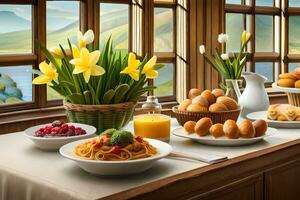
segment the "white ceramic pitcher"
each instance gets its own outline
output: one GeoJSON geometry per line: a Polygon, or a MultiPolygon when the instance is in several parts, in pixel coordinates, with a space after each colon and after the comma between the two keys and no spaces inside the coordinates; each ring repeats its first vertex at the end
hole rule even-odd
{"type": "Polygon", "coordinates": [[[264,84],[267,79],[267,78],[259,74],[251,72],[244,72],[241,77],[244,77],[246,82],[246,86],[242,94],[241,93],[239,89],[237,84],[233,84],[234,88],[235,91],[238,97],[238,102],[242,109],[241,113],[241,117],[246,118],[246,115],[252,112],[267,110],[269,106],[269,100],[264,84]]]}

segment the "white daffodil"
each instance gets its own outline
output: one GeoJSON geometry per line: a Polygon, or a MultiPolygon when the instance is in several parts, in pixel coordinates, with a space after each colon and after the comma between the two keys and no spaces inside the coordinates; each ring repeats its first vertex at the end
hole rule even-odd
{"type": "Polygon", "coordinates": [[[228,42],[228,38],[229,38],[227,34],[222,33],[218,35],[218,42],[222,44],[228,42]]]}
{"type": "Polygon", "coordinates": [[[86,45],[92,43],[94,40],[94,32],[91,30],[89,30],[83,34],[81,33],[83,32],[78,31],[78,46],[80,49],[86,47],[86,45]]]}
{"type": "Polygon", "coordinates": [[[229,55],[227,53],[223,53],[222,55],[221,53],[221,57],[224,61],[225,60],[229,59],[229,55]]]}
{"type": "Polygon", "coordinates": [[[200,45],[199,48],[199,50],[200,54],[204,54],[205,52],[205,46],[204,45],[200,45]]]}

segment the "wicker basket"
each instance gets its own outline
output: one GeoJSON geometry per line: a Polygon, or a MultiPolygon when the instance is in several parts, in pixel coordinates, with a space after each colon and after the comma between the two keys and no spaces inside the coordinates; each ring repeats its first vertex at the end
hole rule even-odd
{"type": "Polygon", "coordinates": [[[179,124],[182,126],[188,121],[193,121],[197,122],[199,120],[204,117],[210,117],[214,124],[217,123],[224,123],[226,120],[231,119],[236,121],[240,115],[241,109],[233,110],[229,111],[215,112],[196,112],[180,111],[178,110],[178,106],[174,106],[172,109],[173,112],[179,124]]]}
{"type": "Polygon", "coordinates": [[[87,105],[75,104],[68,102],[64,101],[63,104],[67,114],[68,119],[70,122],[74,122],[86,124],[91,125],[97,128],[97,132],[99,133],[105,130],[110,128],[114,128],[119,129],[127,125],[132,118],[135,106],[135,103],[131,102],[117,104],[99,105],[87,105]]]}

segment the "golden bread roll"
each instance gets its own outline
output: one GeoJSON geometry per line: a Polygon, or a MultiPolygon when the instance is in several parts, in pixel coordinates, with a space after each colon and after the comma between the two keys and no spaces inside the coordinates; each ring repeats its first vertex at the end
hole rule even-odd
{"type": "Polygon", "coordinates": [[[260,120],[257,120],[252,123],[255,130],[255,137],[259,137],[265,134],[267,130],[268,126],[265,120],[258,119],[260,120]]]}
{"type": "Polygon", "coordinates": [[[186,100],[182,101],[178,107],[178,110],[181,111],[186,111],[188,106],[192,103],[192,100],[190,99],[184,99],[186,100]]]}
{"type": "Polygon", "coordinates": [[[191,104],[187,107],[187,111],[192,112],[208,112],[208,108],[204,106],[202,106],[198,104],[191,104]]]}
{"type": "Polygon", "coordinates": [[[210,128],[213,124],[211,119],[207,117],[201,119],[196,123],[194,131],[200,136],[204,136],[208,134],[210,128]]]}
{"type": "Polygon", "coordinates": [[[251,121],[246,119],[247,120],[243,120],[239,125],[239,132],[241,137],[246,138],[251,138],[255,137],[255,130],[253,125],[251,121]]]}
{"type": "Polygon", "coordinates": [[[194,98],[193,97],[192,104],[196,104],[206,107],[210,106],[209,105],[209,101],[208,103],[207,99],[206,99],[202,96],[200,95],[198,96],[194,98]]]}
{"type": "Polygon", "coordinates": [[[192,99],[200,95],[201,94],[201,90],[197,89],[198,88],[194,88],[190,90],[188,95],[189,99],[192,99]]]}
{"type": "Polygon", "coordinates": [[[217,89],[219,88],[212,90],[212,94],[217,98],[221,96],[224,96],[225,94],[223,90],[221,89],[217,89]]]}
{"type": "Polygon", "coordinates": [[[297,80],[295,83],[295,88],[300,88],[300,80],[297,80]]]}
{"type": "Polygon", "coordinates": [[[201,94],[202,98],[203,97],[208,101],[209,105],[213,104],[214,102],[215,104],[216,98],[212,93],[212,92],[208,90],[204,90],[201,94]]]}
{"type": "Polygon", "coordinates": [[[294,88],[295,84],[295,80],[291,79],[281,79],[279,80],[278,80],[277,84],[279,85],[277,86],[285,87],[294,88]]]}
{"type": "Polygon", "coordinates": [[[209,130],[210,134],[214,137],[216,138],[219,137],[226,135],[225,134],[223,130],[223,124],[219,123],[212,125],[209,130]]]}
{"type": "Polygon", "coordinates": [[[296,121],[300,121],[300,113],[299,116],[294,120],[296,121]]]}
{"type": "Polygon", "coordinates": [[[297,77],[292,73],[284,73],[279,75],[279,79],[293,79],[295,82],[297,79],[297,77]]]}
{"type": "Polygon", "coordinates": [[[228,120],[224,123],[223,128],[223,130],[225,134],[225,136],[229,138],[230,139],[235,139],[239,138],[239,129],[235,121],[233,120],[228,120]]]}
{"type": "Polygon", "coordinates": [[[234,110],[238,109],[239,106],[238,106],[237,102],[233,99],[229,97],[225,96],[220,96],[222,97],[218,97],[216,102],[219,103],[221,103],[225,105],[228,109],[229,110],[234,110]]]}
{"type": "Polygon", "coordinates": [[[296,78],[297,76],[297,79],[300,79],[300,67],[299,67],[295,69],[293,74],[296,78]]]}
{"type": "Polygon", "coordinates": [[[220,103],[215,103],[209,106],[209,111],[212,112],[218,112],[227,111],[228,109],[224,104],[220,103]]]}
{"type": "Polygon", "coordinates": [[[194,129],[195,129],[196,122],[192,121],[187,121],[184,125],[184,127],[185,131],[189,134],[194,133],[194,129]]]}

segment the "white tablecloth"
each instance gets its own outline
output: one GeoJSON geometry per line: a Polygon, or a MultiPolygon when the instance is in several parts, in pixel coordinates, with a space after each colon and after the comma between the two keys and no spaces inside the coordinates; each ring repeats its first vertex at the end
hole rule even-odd
{"type": "MultiPolygon", "coordinates": [[[[58,152],[48,152],[42,151],[34,147],[32,142],[20,132],[0,136],[0,200],[20,200],[24,199],[37,200],[45,200],[84,199],[95,199],[104,197],[136,187],[151,182],[207,165],[201,162],[167,159],[159,160],[156,165],[145,173],[135,175],[128,177],[96,177],[85,172],[78,167],[72,161],[67,160],[60,156],[58,152]]],[[[266,140],[254,145],[241,147],[216,147],[203,145],[195,143],[189,140],[172,136],[170,143],[176,151],[201,153],[202,152],[223,155],[232,158],[294,140],[300,138],[300,131],[295,129],[293,130],[280,130],[275,134],[267,138],[266,140]]],[[[173,120],[173,128],[178,127],[177,123],[173,120]]]]}

